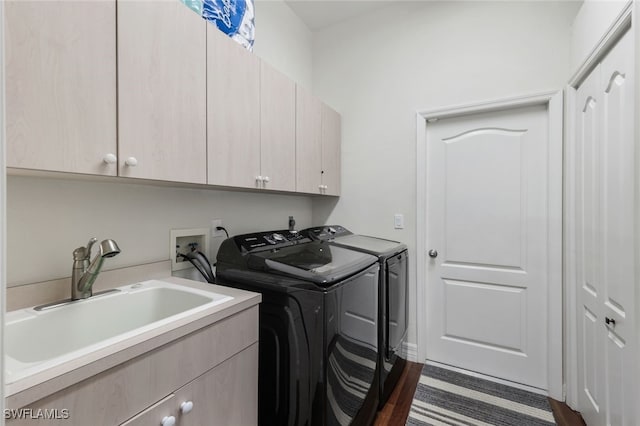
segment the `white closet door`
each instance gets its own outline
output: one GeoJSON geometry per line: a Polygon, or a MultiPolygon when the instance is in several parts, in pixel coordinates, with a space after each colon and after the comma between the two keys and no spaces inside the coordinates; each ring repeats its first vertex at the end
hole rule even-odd
{"type": "Polygon", "coordinates": [[[633,426],[637,424],[633,414],[637,399],[633,374],[636,350],[635,345],[634,307],[636,278],[635,269],[635,183],[633,53],[632,32],[627,32],[580,87],[577,93],[578,203],[578,308],[579,376],[579,409],[588,425],[633,426]]]}
{"type": "Polygon", "coordinates": [[[633,342],[635,330],[634,308],[635,298],[635,262],[636,256],[634,244],[635,227],[634,212],[635,190],[634,167],[634,88],[633,33],[629,31],[601,63],[599,92],[602,98],[602,178],[601,182],[602,200],[602,245],[603,311],[605,323],[599,324],[605,334],[606,386],[607,404],[606,425],[638,425],[632,414],[638,396],[634,393],[635,380],[630,380],[635,361],[633,342]]]}
{"type": "Polygon", "coordinates": [[[599,186],[600,166],[598,162],[600,145],[600,120],[601,100],[597,93],[600,71],[599,65],[583,83],[577,93],[577,130],[576,135],[578,151],[578,176],[577,203],[578,207],[577,222],[577,255],[578,305],[579,365],[579,396],[580,412],[588,425],[604,425],[604,410],[605,404],[604,385],[604,362],[603,337],[601,328],[604,320],[602,313],[602,283],[600,277],[600,264],[599,229],[600,217],[599,186]]]}

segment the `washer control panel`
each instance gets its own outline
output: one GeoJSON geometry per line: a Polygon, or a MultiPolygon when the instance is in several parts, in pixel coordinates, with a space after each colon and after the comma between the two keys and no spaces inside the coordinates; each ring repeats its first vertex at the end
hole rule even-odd
{"type": "Polygon", "coordinates": [[[271,231],[248,234],[246,234],[234,237],[236,244],[240,247],[243,252],[261,251],[267,249],[275,249],[284,247],[305,242],[311,242],[310,238],[306,237],[299,233],[286,230],[280,230],[276,231],[271,231]]]}

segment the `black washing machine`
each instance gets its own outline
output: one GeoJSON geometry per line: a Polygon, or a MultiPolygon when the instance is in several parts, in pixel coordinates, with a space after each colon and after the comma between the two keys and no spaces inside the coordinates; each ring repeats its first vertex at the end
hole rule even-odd
{"type": "Polygon", "coordinates": [[[376,257],[343,248],[287,231],[271,231],[232,237],[222,243],[217,256],[217,283],[262,293],[259,318],[259,424],[264,425],[369,425],[374,420],[378,402],[378,294],[379,266],[376,257]]]}
{"type": "Polygon", "coordinates": [[[406,362],[402,347],[407,338],[408,312],[407,302],[408,288],[408,253],[406,245],[400,242],[362,235],[356,235],[339,225],[310,228],[299,233],[314,240],[325,241],[333,245],[377,256],[380,265],[379,300],[380,304],[379,317],[379,366],[379,383],[380,391],[379,402],[380,408],[385,404],[393,390],[401,374],[406,362]]]}

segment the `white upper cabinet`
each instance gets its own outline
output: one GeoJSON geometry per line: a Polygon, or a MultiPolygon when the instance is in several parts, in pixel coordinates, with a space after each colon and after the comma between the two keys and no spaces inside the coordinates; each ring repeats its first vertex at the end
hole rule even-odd
{"type": "Polygon", "coordinates": [[[322,182],[324,194],[337,196],[340,195],[340,189],[341,181],[340,177],[341,167],[341,118],[339,114],[328,106],[323,105],[322,110],[322,182]]]}
{"type": "Polygon", "coordinates": [[[219,31],[215,26],[207,25],[207,102],[208,184],[253,188],[261,188],[260,171],[260,63],[257,57],[219,31]]]}
{"type": "Polygon", "coordinates": [[[260,155],[261,161],[260,174],[262,178],[263,188],[275,190],[296,191],[296,145],[295,138],[296,90],[294,82],[264,62],[261,62],[260,117],[261,140],[260,155]]]}
{"type": "Polygon", "coordinates": [[[7,167],[14,168],[67,172],[266,190],[332,195],[340,194],[340,116],[308,92],[221,32],[178,0],[158,1],[86,1],[50,0],[46,1],[10,1],[5,4],[7,167]]]}
{"type": "Polygon", "coordinates": [[[304,88],[297,86],[296,93],[296,189],[298,192],[311,193],[322,193],[322,183],[321,174],[322,170],[321,159],[322,155],[321,136],[322,103],[304,88]]]}
{"type": "Polygon", "coordinates": [[[207,166],[206,159],[206,22],[199,16],[179,1],[119,1],[117,13],[118,23],[118,93],[119,163],[121,176],[181,182],[206,183],[207,166]]]}
{"type": "Polygon", "coordinates": [[[296,113],[296,191],[301,192],[328,195],[340,195],[341,118],[339,114],[324,104],[303,88],[297,86],[296,113]]]}
{"type": "Polygon", "coordinates": [[[13,1],[4,3],[5,13],[6,106],[7,167],[107,175],[116,175],[116,30],[115,1],[86,2],[52,1],[13,1]]]}

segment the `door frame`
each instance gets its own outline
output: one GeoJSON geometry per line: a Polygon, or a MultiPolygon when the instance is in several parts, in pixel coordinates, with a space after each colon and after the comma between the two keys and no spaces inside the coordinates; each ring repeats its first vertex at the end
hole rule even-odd
{"type": "MultiPolygon", "coordinates": [[[[565,338],[565,375],[566,403],[573,409],[578,409],[578,355],[577,310],[578,290],[576,266],[576,196],[575,189],[577,177],[575,154],[576,150],[575,113],[577,89],[589,74],[627,31],[634,31],[634,55],[640,59],[640,30],[634,29],[632,24],[640,12],[640,3],[629,0],[603,36],[571,78],[565,88],[565,115],[564,204],[564,254],[565,338]]],[[[640,150],[636,150],[636,212],[640,212],[640,187],[639,183],[640,150]]],[[[635,145],[640,147],[640,123],[636,120],[634,132],[635,145]]],[[[635,110],[640,112],[640,84],[636,84],[635,103],[635,110]]],[[[636,318],[640,320],[640,292],[636,290],[636,301],[635,306],[636,318]]],[[[640,253],[640,230],[636,228],[636,251],[640,253]]],[[[639,82],[640,67],[636,66],[634,79],[639,82]]],[[[636,276],[640,276],[640,262],[636,262],[636,276]]],[[[635,376],[640,380],[640,361],[635,376]]],[[[640,325],[636,323],[636,328],[640,333],[640,325]]],[[[640,419],[640,405],[637,414],[640,419]]],[[[640,343],[640,335],[635,338],[640,343]]],[[[636,282],[636,289],[640,288],[636,282]]]]}
{"type": "MultiPolygon", "coordinates": [[[[549,314],[547,367],[549,396],[558,400],[564,400],[563,385],[563,330],[562,245],[563,135],[563,95],[561,91],[551,91],[535,94],[421,111],[416,112],[417,151],[416,214],[417,221],[416,270],[416,300],[422,304],[426,304],[427,292],[427,246],[426,223],[427,199],[426,195],[427,181],[427,129],[429,124],[441,119],[529,106],[542,105],[547,106],[548,129],[549,134],[548,173],[549,180],[548,199],[549,222],[547,230],[549,237],[549,251],[547,255],[549,268],[548,273],[549,290],[547,298],[549,314]]],[[[425,310],[416,305],[417,319],[416,327],[418,359],[425,360],[429,351],[426,344],[429,326],[425,310]]]]}
{"type": "MultiPolygon", "coordinates": [[[[0,86],[0,330],[4,330],[4,317],[6,309],[6,199],[6,173],[5,148],[6,122],[5,117],[5,87],[4,54],[5,50],[4,41],[4,2],[0,2],[0,53],[0,86]]],[[[5,333],[1,333],[0,340],[0,410],[4,414],[5,404],[4,392],[5,384],[4,361],[4,337],[5,333]]],[[[5,424],[4,415],[0,416],[0,426],[5,424]]]]}

